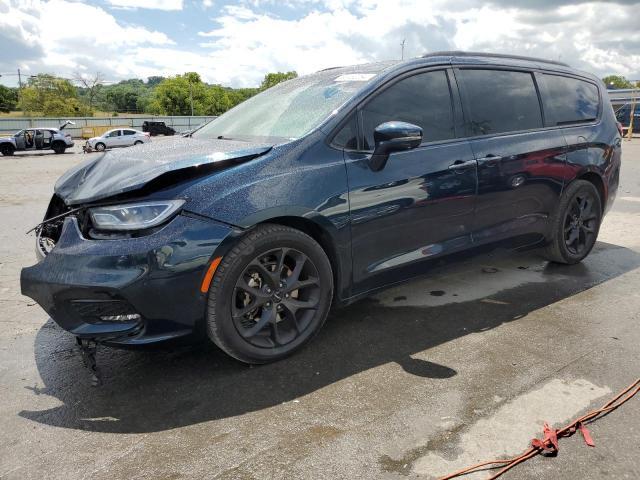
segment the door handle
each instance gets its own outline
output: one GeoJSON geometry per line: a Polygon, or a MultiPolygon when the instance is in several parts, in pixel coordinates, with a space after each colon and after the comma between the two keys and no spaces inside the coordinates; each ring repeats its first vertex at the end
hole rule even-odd
{"type": "Polygon", "coordinates": [[[476,161],[474,160],[462,161],[464,160],[458,160],[448,167],[449,171],[450,170],[458,171],[467,169],[476,166],[476,161]]]}
{"type": "Polygon", "coordinates": [[[502,160],[501,156],[492,155],[488,155],[486,156],[478,159],[478,162],[489,163],[496,163],[502,160]]]}

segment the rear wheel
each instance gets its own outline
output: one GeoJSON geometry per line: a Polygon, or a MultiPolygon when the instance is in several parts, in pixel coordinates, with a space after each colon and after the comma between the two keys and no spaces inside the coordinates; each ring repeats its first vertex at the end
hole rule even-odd
{"type": "Polygon", "coordinates": [[[95,149],[97,151],[103,151],[106,149],[106,145],[104,143],[100,142],[98,142],[97,144],[96,142],[95,149]]]}
{"type": "Polygon", "coordinates": [[[4,156],[11,156],[13,155],[15,150],[13,146],[13,145],[6,143],[8,144],[4,144],[0,145],[0,153],[4,156]]]}
{"type": "Polygon", "coordinates": [[[64,153],[66,149],[66,145],[62,142],[55,142],[52,146],[52,148],[56,154],[62,154],[64,153]]]}
{"type": "Polygon", "coordinates": [[[134,142],[134,145],[140,145],[144,143],[140,140],[138,140],[134,142]]]}
{"type": "Polygon", "coordinates": [[[320,245],[307,235],[297,230],[284,226],[267,224],[256,227],[228,253],[224,257],[217,269],[209,290],[207,329],[209,336],[215,344],[232,357],[247,363],[265,363],[281,359],[299,349],[317,333],[323,324],[330,308],[333,292],[333,278],[329,260],[320,245]]]}
{"type": "Polygon", "coordinates": [[[551,241],[546,248],[545,255],[550,261],[567,264],[575,264],[584,259],[590,252],[595,244],[599,230],[602,217],[602,207],[600,195],[596,187],[590,182],[583,180],[576,180],[568,186],[563,194],[556,214],[552,222],[551,241]]]}

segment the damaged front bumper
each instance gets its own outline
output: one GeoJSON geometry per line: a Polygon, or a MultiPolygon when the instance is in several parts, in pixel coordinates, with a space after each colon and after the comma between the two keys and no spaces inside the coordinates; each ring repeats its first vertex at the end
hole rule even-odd
{"type": "Polygon", "coordinates": [[[195,217],[183,213],[177,216],[161,229],[149,235],[133,238],[94,240],[83,237],[75,216],[65,218],[60,237],[55,246],[38,264],[21,271],[21,288],[23,294],[32,298],[45,310],[58,325],[80,338],[115,344],[147,344],[188,335],[198,331],[204,324],[207,296],[199,291],[208,263],[215,254],[219,256],[222,242],[234,232],[232,228],[214,221],[195,217]]]}

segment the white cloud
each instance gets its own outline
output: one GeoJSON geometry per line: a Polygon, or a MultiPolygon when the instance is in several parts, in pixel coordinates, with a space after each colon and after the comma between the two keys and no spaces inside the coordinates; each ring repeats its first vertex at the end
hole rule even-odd
{"type": "Polygon", "coordinates": [[[183,0],[107,0],[110,5],[116,8],[133,9],[151,9],[172,11],[177,10],[183,10],[183,0]]]}
{"type": "MultiPolygon", "coordinates": [[[[12,2],[1,0],[0,7],[0,42],[3,46],[3,62],[22,68],[29,73],[48,72],[68,76],[76,70],[94,71],[98,70],[109,71],[105,65],[119,61],[137,48],[148,45],[161,46],[169,46],[175,44],[166,34],[137,25],[123,25],[102,8],[82,3],[63,0],[53,0],[48,2],[34,1],[28,10],[12,2]],[[10,41],[11,45],[4,46],[10,41]]],[[[134,75],[135,69],[126,73],[134,75]]]]}
{"type": "MultiPolygon", "coordinates": [[[[121,12],[69,0],[35,1],[27,10],[15,2],[0,0],[0,43],[0,63],[30,69],[30,73],[45,71],[64,75],[78,69],[88,72],[100,70],[111,79],[177,74],[197,70],[207,82],[236,86],[256,86],[267,72],[295,70],[302,74],[333,66],[399,58],[401,39],[406,39],[405,58],[436,50],[461,49],[538,56],[563,61],[600,75],[616,73],[640,80],[640,30],[637,23],[638,1],[618,4],[570,0],[544,0],[533,5],[525,0],[429,0],[400,0],[393,2],[382,0],[239,0],[225,7],[222,0],[205,0],[200,4],[184,2],[184,11],[172,13],[169,25],[194,25],[193,16],[202,15],[203,7],[215,12],[206,31],[183,34],[183,43],[176,44],[166,33],[144,26],[145,14],[136,18],[137,26],[117,19],[121,12]]],[[[152,3],[145,0],[109,0],[120,6],[144,6],[152,3]]],[[[166,9],[171,2],[164,0],[152,4],[166,9]]]]}

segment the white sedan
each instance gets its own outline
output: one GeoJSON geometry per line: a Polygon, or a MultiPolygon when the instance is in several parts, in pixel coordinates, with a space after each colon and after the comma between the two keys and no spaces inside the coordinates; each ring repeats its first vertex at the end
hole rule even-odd
{"type": "Polygon", "coordinates": [[[88,139],[86,145],[92,149],[98,151],[102,151],[108,148],[125,147],[142,144],[150,141],[150,135],[151,134],[131,129],[114,129],[106,132],[101,136],[88,139]]]}

